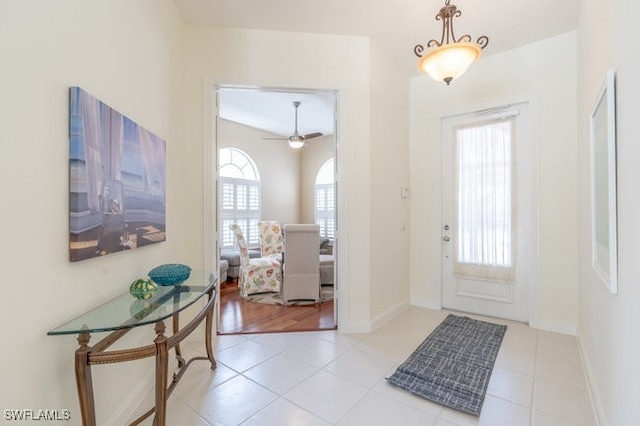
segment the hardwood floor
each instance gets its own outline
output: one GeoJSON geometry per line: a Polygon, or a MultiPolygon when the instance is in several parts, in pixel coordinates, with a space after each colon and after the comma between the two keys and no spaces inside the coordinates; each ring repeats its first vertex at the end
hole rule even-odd
{"type": "Polygon", "coordinates": [[[327,301],[319,304],[304,306],[282,306],[265,304],[248,301],[239,296],[237,281],[228,281],[220,285],[220,319],[218,325],[218,334],[237,334],[304,331],[335,329],[336,325],[334,319],[334,301],[327,301]]]}

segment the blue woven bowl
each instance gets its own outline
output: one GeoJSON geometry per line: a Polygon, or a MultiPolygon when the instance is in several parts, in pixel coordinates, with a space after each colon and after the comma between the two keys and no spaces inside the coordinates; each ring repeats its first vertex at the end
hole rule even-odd
{"type": "Polygon", "coordinates": [[[189,266],[182,264],[164,264],[156,267],[149,271],[148,275],[151,280],[160,285],[165,286],[176,285],[181,283],[190,277],[191,268],[189,266]]]}

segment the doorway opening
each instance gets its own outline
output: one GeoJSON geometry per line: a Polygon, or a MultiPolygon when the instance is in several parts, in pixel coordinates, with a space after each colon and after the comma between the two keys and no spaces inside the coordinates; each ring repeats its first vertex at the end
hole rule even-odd
{"type": "Polygon", "coordinates": [[[337,263],[334,256],[337,250],[336,155],[336,119],[337,91],[299,90],[228,86],[217,86],[216,93],[214,157],[217,181],[215,187],[217,249],[220,276],[218,320],[218,334],[228,334],[337,329],[337,263]],[[311,223],[320,225],[318,248],[323,300],[319,303],[307,303],[301,300],[283,304],[278,294],[245,294],[238,286],[242,274],[236,238],[229,225],[237,223],[241,229],[251,257],[261,257],[261,241],[258,230],[258,221],[276,222],[283,228],[285,224],[311,223]],[[327,162],[332,167],[327,179],[327,162]],[[302,148],[296,148],[294,142],[302,142],[302,148]]]}

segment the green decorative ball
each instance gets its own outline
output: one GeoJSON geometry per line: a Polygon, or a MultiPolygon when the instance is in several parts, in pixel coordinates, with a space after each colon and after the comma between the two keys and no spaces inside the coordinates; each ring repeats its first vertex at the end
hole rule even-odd
{"type": "Polygon", "coordinates": [[[142,299],[142,300],[150,298],[157,289],[157,285],[153,281],[149,280],[142,279],[138,279],[131,283],[129,290],[132,295],[138,299],[142,299]]]}

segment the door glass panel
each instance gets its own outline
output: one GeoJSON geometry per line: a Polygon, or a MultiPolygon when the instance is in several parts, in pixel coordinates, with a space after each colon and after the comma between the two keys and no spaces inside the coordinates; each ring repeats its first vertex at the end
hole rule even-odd
{"type": "Polygon", "coordinates": [[[513,121],[508,118],[455,128],[455,170],[454,197],[457,224],[454,254],[454,274],[460,277],[487,280],[513,282],[515,275],[515,208],[515,175],[513,133],[513,121]]]}

